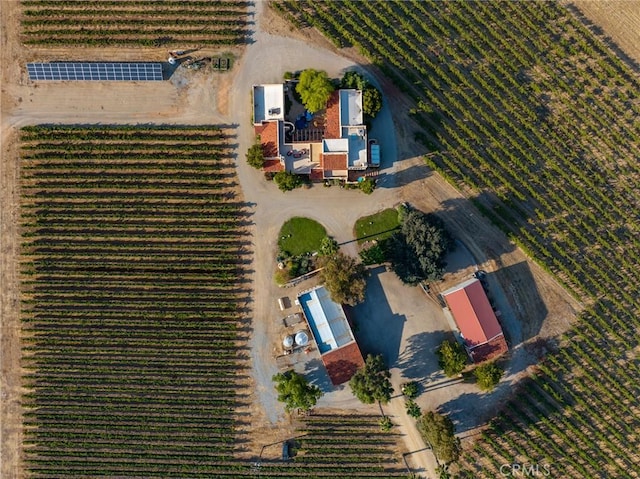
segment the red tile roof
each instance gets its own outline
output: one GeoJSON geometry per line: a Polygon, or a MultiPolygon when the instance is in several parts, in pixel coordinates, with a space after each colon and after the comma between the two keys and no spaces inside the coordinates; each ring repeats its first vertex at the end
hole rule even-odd
{"type": "Polygon", "coordinates": [[[475,279],[443,293],[445,299],[460,331],[470,350],[494,341],[501,336],[506,351],[506,345],[501,327],[490,304],[480,281],[475,279]]]}
{"type": "Polygon", "coordinates": [[[347,170],[348,167],[347,156],[346,154],[341,153],[339,154],[322,154],[322,163],[324,171],[343,170],[347,170]]]}
{"type": "Polygon", "coordinates": [[[336,386],[350,380],[357,370],[364,366],[364,361],[357,343],[354,341],[340,348],[332,350],[321,356],[323,362],[326,368],[332,384],[336,386]]]}
{"type": "Polygon", "coordinates": [[[284,170],[284,166],[281,164],[280,160],[265,160],[263,168],[264,172],[273,172],[273,173],[277,172],[282,171],[284,170]]]}
{"type": "Polygon", "coordinates": [[[339,90],[335,90],[331,95],[327,103],[325,118],[325,138],[333,139],[341,137],[340,124],[339,94],[339,90]]]}
{"type": "Polygon", "coordinates": [[[474,364],[492,359],[501,355],[508,351],[508,347],[504,335],[500,335],[485,344],[477,346],[470,351],[474,364]]]}
{"type": "Polygon", "coordinates": [[[270,121],[268,122],[263,122],[261,125],[255,126],[255,133],[260,136],[260,140],[263,148],[265,158],[277,158],[279,153],[278,134],[278,121],[270,121]]]}

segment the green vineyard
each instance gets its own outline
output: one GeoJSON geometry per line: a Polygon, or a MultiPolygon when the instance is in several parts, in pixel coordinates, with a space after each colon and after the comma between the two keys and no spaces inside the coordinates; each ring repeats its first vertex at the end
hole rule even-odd
{"type": "Polygon", "coordinates": [[[42,46],[88,46],[157,47],[166,46],[170,48],[239,45],[246,43],[249,36],[247,13],[249,2],[243,0],[213,1],[191,0],[164,0],[160,2],[153,0],[22,0],[23,8],[22,22],[23,40],[26,44],[42,46]]]}
{"type": "Polygon", "coordinates": [[[521,390],[459,462],[463,477],[501,477],[501,466],[515,463],[550,465],[552,477],[637,477],[640,473],[640,403],[640,364],[637,356],[640,303],[637,295],[640,258],[640,164],[640,85],[636,75],[558,2],[475,2],[326,0],[321,2],[282,0],[271,5],[294,25],[316,27],[338,47],[354,46],[371,60],[414,103],[410,114],[417,124],[415,138],[423,144],[429,165],[457,184],[489,218],[588,306],[577,324],[562,338],[562,347],[543,361],[539,374],[521,384],[521,390]]]}
{"type": "Polygon", "coordinates": [[[398,438],[395,434],[381,431],[379,426],[380,416],[357,414],[344,415],[319,412],[305,418],[296,438],[292,441],[294,457],[288,464],[277,461],[263,461],[252,470],[255,476],[263,478],[275,478],[279,477],[302,478],[338,477],[343,478],[377,478],[408,477],[396,448],[398,438]]]}
{"type": "MultiPolygon", "coordinates": [[[[251,258],[247,208],[236,196],[236,181],[230,147],[231,132],[214,127],[96,127],[38,126],[21,130],[22,293],[24,396],[24,455],[29,478],[87,477],[146,477],[171,478],[254,477],[257,452],[247,450],[248,434],[247,341],[250,330],[245,309],[251,286],[245,276],[251,258]]],[[[267,461],[260,465],[260,477],[390,477],[403,475],[394,434],[380,432],[377,416],[348,416],[318,415],[305,420],[296,456],[291,462],[267,461]]]]}
{"type": "Polygon", "coordinates": [[[25,386],[29,391],[24,397],[25,456],[30,477],[211,477],[230,470],[240,440],[235,412],[246,401],[241,381],[247,374],[245,358],[246,335],[241,306],[249,293],[244,271],[250,258],[245,229],[248,214],[243,204],[234,197],[235,175],[228,145],[229,134],[215,127],[147,128],[125,127],[59,127],[29,127],[22,129],[22,269],[25,386]]]}

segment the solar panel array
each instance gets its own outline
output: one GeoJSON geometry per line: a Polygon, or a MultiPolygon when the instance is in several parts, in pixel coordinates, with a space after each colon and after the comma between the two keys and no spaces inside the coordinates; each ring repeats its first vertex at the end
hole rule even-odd
{"type": "Polygon", "coordinates": [[[163,81],[162,63],[101,63],[93,62],[89,63],[73,62],[54,62],[52,63],[27,63],[27,69],[31,80],[77,80],[100,81],[163,81]]]}

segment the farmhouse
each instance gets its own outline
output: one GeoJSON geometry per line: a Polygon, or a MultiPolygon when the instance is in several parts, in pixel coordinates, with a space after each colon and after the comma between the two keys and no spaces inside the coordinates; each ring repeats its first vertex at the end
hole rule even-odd
{"type": "Polygon", "coordinates": [[[474,362],[482,362],[497,357],[508,350],[502,329],[491,306],[481,283],[478,279],[472,278],[443,292],[442,295],[445,300],[458,328],[467,352],[474,362]]]}
{"type": "Polygon", "coordinates": [[[339,385],[349,380],[358,369],[364,366],[362,354],[357,344],[342,306],[332,301],[326,288],[321,285],[300,294],[298,300],[303,310],[306,320],[315,340],[323,362],[333,385],[339,385]]]}
{"type": "Polygon", "coordinates": [[[333,179],[354,182],[365,176],[368,169],[380,167],[380,148],[376,141],[367,139],[367,129],[364,124],[362,104],[362,90],[344,89],[333,92],[327,103],[323,124],[310,126],[314,116],[307,112],[291,119],[285,118],[285,87],[281,84],[267,84],[253,86],[254,120],[254,128],[263,148],[265,159],[265,172],[285,171],[296,174],[309,175],[311,180],[318,181],[333,179]]]}

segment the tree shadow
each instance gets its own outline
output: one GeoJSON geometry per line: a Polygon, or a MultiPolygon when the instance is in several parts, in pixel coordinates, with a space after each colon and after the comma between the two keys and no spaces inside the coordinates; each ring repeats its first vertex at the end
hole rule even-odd
{"type": "Polygon", "coordinates": [[[448,251],[444,259],[445,267],[445,273],[453,273],[464,270],[477,265],[476,259],[474,257],[463,242],[456,238],[454,244],[453,248],[448,251]]]}
{"type": "Polygon", "coordinates": [[[440,414],[445,414],[449,416],[454,425],[456,434],[464,433],[486,423],[490,419],[495,416],[500,405],[493,401],[482,400],[485,394],[479,392],[477,393],[464,393],[439,406],[437,410],[440,414]]]}
{"type": "Polygon", "coordinates": [[[611,37],[607,36],[604,30],[599,26],[595,24],[582,12],[578,6],[573,3],[568,3],[565,7],[595,36],[606,44],[615,54],[620,59],[635,72],[640,72],[640,64],[625,52],[611,37]]]}
{"type": "Polygon", "coordinates": [[[397,362],[391,366],[400,368],[402,376],[410,380],[418,382],[425,391],[429,390],[428,383],[430,378],[436,373],[440,371],[436,351],[440,344],[451,335],[443,330],[433,332],[422,332],[414,335],[408,338],[407,345],[400,353],[397,362]]]}

